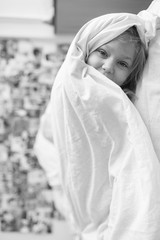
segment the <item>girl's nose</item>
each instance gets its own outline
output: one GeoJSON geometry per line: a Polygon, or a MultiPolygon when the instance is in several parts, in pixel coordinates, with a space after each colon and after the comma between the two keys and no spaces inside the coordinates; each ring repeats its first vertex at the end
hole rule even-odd
{"type": "Polygon", "coordinates": [[[113,74],[114,70],[114,61],[111,59],[105,59],[102,65],[102,68],[105,73],[108,73],[113,74]]]}

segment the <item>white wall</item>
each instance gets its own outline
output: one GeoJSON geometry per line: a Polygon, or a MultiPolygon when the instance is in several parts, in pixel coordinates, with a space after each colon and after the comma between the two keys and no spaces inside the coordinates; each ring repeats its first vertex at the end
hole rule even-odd
{"type": "Polygon", "coordinates": [[[35,19],[42,20],[50,20],[52,17],[54,13],[54,10],[52,6],[53,5],[53,1],[51,0],[0,0],[0,17],[25,18],[35,19]]]}
{"type": "Polygon", "coordinates": [[[79,30],[81,26],[89,20],[100,15],[115,12],[126,12],[137,13],[142,10],[147,8],[151,2],[153,0],[57,0],[56,9],[56,32],[59,34],[74,34],[79,30]]]}
{"type": "Polygon", "coordinates": [[[53,0],[0,0],[0,37],[22,37],[45,38],[52,38],[54,34],[54,28],[49,23],[52,19],[54,15],[54,11],[53,0]]]}

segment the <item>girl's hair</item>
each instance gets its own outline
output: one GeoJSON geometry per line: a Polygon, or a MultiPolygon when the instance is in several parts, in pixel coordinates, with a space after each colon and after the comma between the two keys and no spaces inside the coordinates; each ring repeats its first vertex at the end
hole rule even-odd
{"type": "Polygon", "coordinates": [[[135,45],[136,52],[132,67],[131,73],[130,74],[126,80],[122,85],[121,87],[130,99],[132,101],[136,100],[135,99],[136,86],[142,74],[147,58],[147,51],[145,45],[142,41],[135,26],[128,28],[124,33],[123,33],[119,36],[116,38],[118,39],[126,41],[130,41],[136,44],[135,45]]]}

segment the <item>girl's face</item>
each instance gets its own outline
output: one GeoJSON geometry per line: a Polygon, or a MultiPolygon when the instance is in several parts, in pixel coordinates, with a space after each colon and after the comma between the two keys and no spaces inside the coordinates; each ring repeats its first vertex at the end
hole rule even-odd
{"type": "Polygon", "coordinates": [[[132,69],[132,65],[134,60],[135,54],[135,44],[132,42],[123,41],[120,39],[115,39],[110,42],[107,43],[100,47],[90,54],[86,62],[89,65],[93,67],[103,74],[108,78],[120,86],[123,84],[129,75],[132,69]]]}

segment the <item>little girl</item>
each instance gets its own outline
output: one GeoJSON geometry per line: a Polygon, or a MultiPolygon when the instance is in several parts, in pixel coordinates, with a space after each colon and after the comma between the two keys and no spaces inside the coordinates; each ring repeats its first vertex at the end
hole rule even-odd
{"type": "Polygon", "coordinates": [[[144,44],[141,40],[135,26],[128,29],[123,33],[110,42],[107,43],[90,53],[88,57],[86,57],[86,63],[93,67],[103,74],[108,78],[113,81],[121,87],[131,100],[133,100],[135,96],[136,86],[141,76],[147,57],[147,52],[146,48],[144,44]]]}
{"type": "Polygon", "coordinates": [[[62,185],[71,209],[73,221],[82,240],[159,240],[160,232],[160,167],[147,130],[136,109],[129,99],[133,100],[137,82],[141,75],[146,59],[146,51],[148,44],[147,36],[151,36],[145,27],[143,21],[137,15],[125,13],[109,14],[94,19],[84,25],[76,35],[70,47],[65,60],[57,75],[51,94],[51,103],[53,134],[54,141],[60,163],[62,185]]]}

